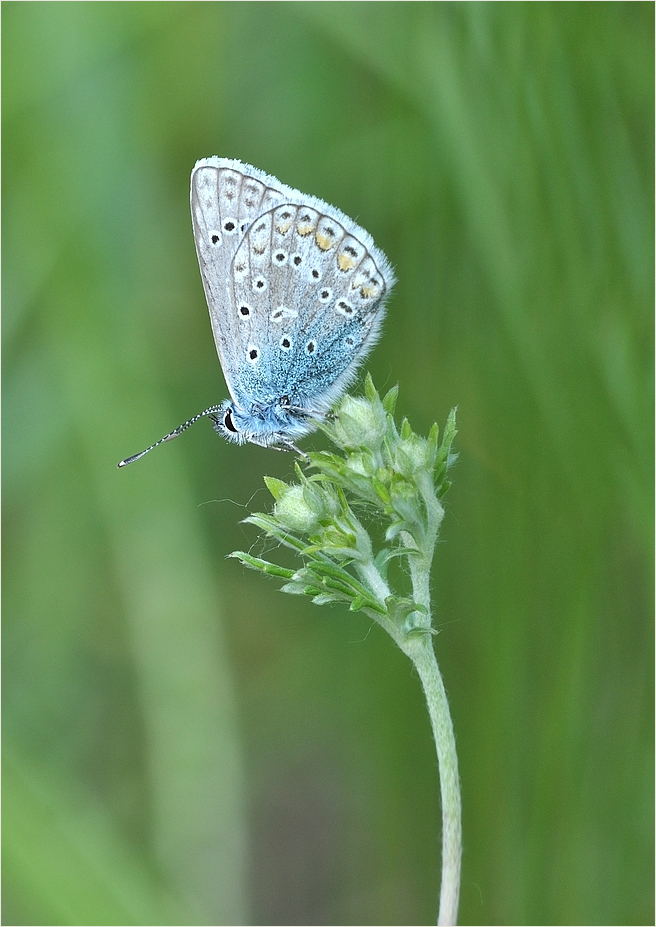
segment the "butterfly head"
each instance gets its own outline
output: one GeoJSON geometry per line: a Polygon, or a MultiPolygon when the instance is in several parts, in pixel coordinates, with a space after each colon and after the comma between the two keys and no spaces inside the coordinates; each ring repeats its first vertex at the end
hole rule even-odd
{"type": "Polygon", "coordinates": [[[240,444],[249,442],[266,447],[294,447],[294,441],[313,431],[317,426],[319,414],[314,414],[292,404],[288,396],[283,396],[267,401],[252,402],[247,408],[242,408],[233,401],[225,400],[214,414],[210,415],[215,431],[228,441],[240,444]]]}

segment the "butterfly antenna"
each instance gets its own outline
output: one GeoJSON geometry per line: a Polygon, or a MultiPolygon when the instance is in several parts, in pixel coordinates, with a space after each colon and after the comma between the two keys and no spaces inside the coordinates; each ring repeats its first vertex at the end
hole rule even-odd
{"type": "Polygon", "coordinates": [[[117,468],[122,468],[139,459],[152,450],[163,443],[172,440],[180,435],[196,422],[207,415],[211,416],[220,411],[221,407],[215,405],[198,414],[179,426],[149,447],[142,451],[119,462],[117,468]]]}

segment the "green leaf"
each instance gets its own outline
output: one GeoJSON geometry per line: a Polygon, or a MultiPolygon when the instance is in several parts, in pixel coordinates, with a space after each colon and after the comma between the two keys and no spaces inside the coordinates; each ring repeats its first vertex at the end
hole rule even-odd
{"type": "Polygon", "coordinates": [[[275,538],[283,545],[300,553],[304,550],[305,546],[304,542],[293,535],[273,517],[258,513],[243,520],[243,523],[249,523],[254,525],[265,531],[268,536],[275,538]]]}
{"type": "Polygon", "coordinates": [[[321,593],[314,596],[313,603],[317,605],[334,604],[339,604],[343,602],[343,598],[332,594],[325,593],[321,593]]]}
{"type": "Polygon", "coordinates": [[[375,477],[373,477],[371,482],[374,489],[379,497],[386,505],[390,504],[391,499],[388,487],[379,479],[375,477]]]}
{"type": "Polygon", "coordinates": [[[435,422],[429,432],[427,440],[427,449],[429,464],[434,469],[437,458],[439,446],[439,427],[435,422]]]}
{"type": "Polygon", "coordinates": [[[438,499],[442,499],[446,494],[452,485],[452,481],[446,480],[441,483],[441,484],[437,492],[438,499]]]}
{"type": "Polygon", "coordinates": [[[399,391],[398,385],[393,386],[385,396],[382,401],[383,406],[388,415],[393,416],[395,409],[399,391]]]}
{"type": "Polygon", "coordinates": [[[380,401],[378,393],[375,388],[372,377],[369,372],[367,372],[364,384],[364,391],[366,399],[374,405],[380,401]]]}
{"type": "Polygon", "coordinates": [[[285,583],[281,588],[281,591],[288,594],[313,596],[320,593],[321,589],[295,582],[285,583]]]}
{"type": "Polygon", "coordinates": [[[264,479],[266,485],[274,499],[277,501],[288,488],[288,485],[282,481],[272,477],[265,476],[264,479]]]}
{"type": "Polygon", "coordinates": [[[228,555],[229,558],[234,558],[239,560],[246,566],[252,569],[261,571],[273,576],[289,580],[294,576],[295,571],[280,566],[259,558],[254,557],[242,551],[235,551],[228,555]]]}

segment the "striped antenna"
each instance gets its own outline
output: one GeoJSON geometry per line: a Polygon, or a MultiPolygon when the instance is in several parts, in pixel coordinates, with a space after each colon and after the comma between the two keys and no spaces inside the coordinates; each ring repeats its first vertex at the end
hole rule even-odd
{"type": "Polygon", "coordinates": [[[221,406],[215,405],[198,414],[179,426],[174,430],[144,450],[119,462],[117,466],[122,468],[139,459],[152,450],[163,443],[174,439],[203,417],[215,415],[221,410],[221,406]]]}

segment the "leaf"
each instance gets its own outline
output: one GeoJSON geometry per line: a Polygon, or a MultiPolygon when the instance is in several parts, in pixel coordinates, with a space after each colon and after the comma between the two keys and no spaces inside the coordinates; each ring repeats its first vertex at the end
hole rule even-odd
{"type": "Polygon", "coordinates": [[[288,488],[288,485],[282,481],[272,477],[265,476],[264,479],[266,485],[274,499],[277,501],[288,488]]]}
{"type": "Polygon", "coordinates": [[[243,564],[249,568],[263,572],[278,578],[290,579],[295,575],[295,571],[278,565],[262,559],[254,557],[242,551],[235,551],[228,555],[229,558],[234,558],[240,560],[243,564]]]}
{"type": "Polygon", "coordinates": [[[382,401],[383,406],[388,415],[393,416],[398,398],[399,388],[397,384],[388,391],[382,401]]]}
{"type": "Polygon", "coordinates": [[[364,391],[366,399],[372,404],[380,403],[379,395],[375,388],[372,377],[369,372],[367,372],[364,385],[364,391]]]}

